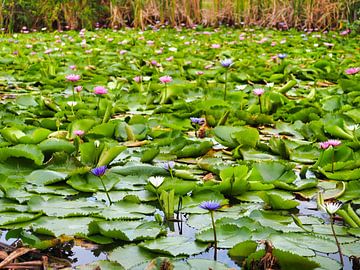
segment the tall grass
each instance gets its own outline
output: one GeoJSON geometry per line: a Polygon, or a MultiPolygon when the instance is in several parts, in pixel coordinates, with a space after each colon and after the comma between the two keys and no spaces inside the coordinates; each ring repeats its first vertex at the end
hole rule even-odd
{"type": "Polygon", "coordinates": [[[112,27],[128,25],[143,28],[149,24],[167,23],[174,26],[184,23],[188,25],[197,24],[209,25],[230,24],[241,24],[267,26],[276,26],[280,23],[289,27],[304,28],[320,28],[339,27],[342,21],[355,21],[360,11],[360,0],[0,0],[0,27],[5,27],[9,32],[20,29],[23,25],[29,28],[46,26],[51,29],[62,28],[66,25],[70,28],[76,29],[84,27],[89,28],[94,27],[97,21],[112,27]]]}

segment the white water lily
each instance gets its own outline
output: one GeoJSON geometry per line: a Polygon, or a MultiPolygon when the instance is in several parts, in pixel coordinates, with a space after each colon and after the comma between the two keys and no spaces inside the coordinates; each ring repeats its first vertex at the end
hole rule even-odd
{"type": "Polygon", "coordinates": [[[160,187],[164,181],[165,178],[160,176],[153,176],[149,177],[148,181],[156,188],[160,187]]]}
{"type": "Polygon", "coordinates": [[[331,202],[326,202],[324,205],[326,212],[330,215],[332,215],[336,213],[342,206],[342,204],[341,203],[331,202]]]}
{"type": "Polygon", "coordinates": [[[68,101],[67,104],[71,107],[73,107],[77,105],[77,102],[75,101],[68,101]]]}

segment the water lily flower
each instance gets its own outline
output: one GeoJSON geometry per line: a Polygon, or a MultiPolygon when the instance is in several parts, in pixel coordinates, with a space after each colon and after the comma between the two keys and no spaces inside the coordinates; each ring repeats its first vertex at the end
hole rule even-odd
{"type": "Polygon", "coordinates": [[[281,53],[277,55],[279,57],[277,58],[283,59],[287,57],[287,54],[285,53],[281,53]]]}
{"type": "Polygon", "coordinates": [[[335,45],[332,43],[324,42],[323,44],[325,45],[323,46],[332,47],[335,45]]]}
{"type": "Polygon", "coordinates": [[[79,93],[80,92],[84,89],[83,88],[82,86],[78,86],[74,87],[74,90],[79,93]]]}
{"type": "Polygon", "coordinates": [[[321,149],[326,149],[330,146],[329,145],[327,141],[323,142],[320,142],[319,145],[321,149]]]}
{"type": "Polygon", "coordinates": [[[159,78],[160,82],[166,84],[166,83],[170,83],[172,81],[172,77],[170,76],[166,76],[168,75],[164,76],[163,76],[159,78]]]}
{"type": "Polygon", "coordinates": [[[75,101],[68,101],[67,104],[71,107],[73,107],[77,105],[77,102],[75,101]]]}
{"type": "Polygon", "coordinates": [[[94,93],[98,95],[100,95],[107,94],[108,92],[106,88],[102,86],[96,86],[94,89],[94,93]]]}
{"type": "Polygon", "coordinates": [[[199,206],[201,208],[205,210],[212,211],[219,210],[217,209],[221,208],[221,204],[219,202],[215,201],[206,201],[202,202],[199,206]]]}
{"type": "Polygon", "coordinates": [[[81,136],[85,134],[85,131],[83,130],[75,130],[74,129],[73,134],[77,136],[81,136]]]}
{"type": "Polygon", "coordinates": [[[69,67],[71,70],[75,70],[76,69],[76,65],[71,65],[69,67]]]}
{"type": "Polygon", "coordinates": [[[137,83],[140,83],[142,81],[142,77],[141,76],[137,76],[132,79],[137,83]]]}
{"type": "Polygon", "coordinates": [[[196,71],[196,73],[195,74],[199,76],[204,74],[204,72],[202,71],[196,71]]]}
{"type": "Polygon", "coordinates": [[[150,176],[148,180],[156,189],[160,187],[164,181],[165,178],[160,176],[150,176]]]}
{"type": "Polygon", "coordinates": [[[355,68],[350,68],[346,70],[345,71],[346,74],[349,75],[353,75],[359,72],[360,72],[360,67],[353,67],[355,68]]]}
{"type": "Polygon", "coordinates": [[[205,123],[205,119],[203,118],[190,117],[191,122],[195,124],[202,125],[205,123]]]}
{"type": "Polygon", "coordinates": [[[341,32],[340,31],[340,35],[344,36],[350,34],[351,32],[351,30],[349,29],[347,29],[345,30],[341,32]]]}
{"type": "Polygon", "coordinates": [[[151,62],[151,65],[156,66],[158,66],[159,65],[157,61],[155,60],[151,60],[150,64],[151,62]]]}
{"type": "Polygon", "coordinates": [[[253,88],[253,92],[256,96],[260,96],[264,94],[265,90],[262,88],[255,88],[254,90],[253,88]]]}
{"type": "Polygon", "coordinates": [[[165,59],[168,61],[171,61],[175,58],[173,56],[171,56],[165,59]]]}
{"type": "Polygon", "coordinates": [[[73,82],[78,82],[76,81],[80,80],[80,75],[72,74],[68,75],[67,74],[66,78],[68,81],[73,82]]]}
{"type": "Polygon", "coordinates": [[[325,202],[324,204],[324,208],[329,215],[332,215],[336,213],[342,206],[342,204],[338,202],[325,202]]]}
{"type": "Polygon", "coordinates": [[[173,169],[175,165],[175,162],[174,161],[170,161],[168,162],[163,164],[163,167],[164,169],[169,171],[173,169]]]}
{"type": "Polygon", "coordinates": [[[233,63],[232,59],[225,59],[221,61],[220,60],[221,65],[226,68],[230,67],[233,63]]]}
{"type": "Polygon", "coordinates": [[[215,201],[204,201],[198,206],[201,208],[209,211],[211,218],[212,225],[213,229],[214,241],[214,258],[215,262],[217,258],[217,239],[215,222],[214,215],[214,211],[219,210],[217,209],[221,208],[221,204],[219,202],[215,201]]]}
{"type": "Polygon", "coordinates": [[[324,142],[322,142],[319,144],[321,149],[326,149],[330,147],[330,146],[335,147],[340,145],[341,143],[341,141],[340,140],[336,140],[332,139],[324,142]]]}
{"type": "Polygon", "coordinates": [[[106,173],[107,167],[105,164],[104,166],[102,166],[91,169],[91,173],[96,176],[99,177],[103,176],[106,173]]]}
{"type": "Polygon", "coordinates": [[[211,48],[216,49],[220,48],[222,46],[219,44],[213,44],[212,43],[211,48]]]}

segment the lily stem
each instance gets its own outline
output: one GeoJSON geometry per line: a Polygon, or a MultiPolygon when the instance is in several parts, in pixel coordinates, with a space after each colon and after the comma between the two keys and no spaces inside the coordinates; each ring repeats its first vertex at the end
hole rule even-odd
{"type": "Polygon", "coordinates": [[[334,169],[335,155],[335,150],[333,146],[332,149],[332,173],[334,173],[334,169]]]}
{"type": "Polygon", "coordinates": [[[211,218],[212,224],[214,235],[214,259],[216,262],[217,258],[217,241],[216,230],[214,218],[214,211],[210,211],[211,218]]]}
{"type": "Polygon", "coordinates": [[[225,78],[224,93],[224,102],[226,100],[227,90],[227,75],[228,71],[226,69],[225,74],[225,78]]]}
{"type": "Polygon", "coordinates": [[[259,96],[258,99],[259,99],[260,113],[262,113],[262,109],[261,96],[259,96]]]}
{"type": "Polygon", "coordinates": [[[109,201],[109,205],[112,205],[112,202],[110,197],[108,193],[108,191],[103,181],[102,177],[99,177],[100,180],[105,191],[107,197],[109,201]]]}
{"type": "Polygon", "coordinates": [[[343,255],[341,250],[340,243],[339,243],[335,232],[334,225],[334,220],[333,215],[330,215],[330,222],[333,235],[335,239],[336,245],[337,245],[338,251],[340,258],[341,265],[344,266],[343,255]]]}

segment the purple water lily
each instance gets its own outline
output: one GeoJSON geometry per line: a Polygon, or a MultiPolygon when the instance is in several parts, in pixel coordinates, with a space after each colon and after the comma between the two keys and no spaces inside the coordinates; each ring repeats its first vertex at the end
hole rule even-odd
{"type": "Polygon", "coordinates": [[[92,169],[91,172],[94,175],[100,177],[104,175],[107,169],[107,166],[105,165],[103,166],[97,167],[92,169]]]}
{"type": "Polygon", "coordinates": [[[199,206],[200,208],[210,211],[214,211],[219,209],[220,207],[221,209],[221,204],[219,202],[215,201],[206,201],[202,202],[199,206]]]}
{"type": "Polygon", "coordinates": [[[190,117],[191,122],[194,124],[203,125],[205,123],[205,119],[203,118],[190,117]]]}

